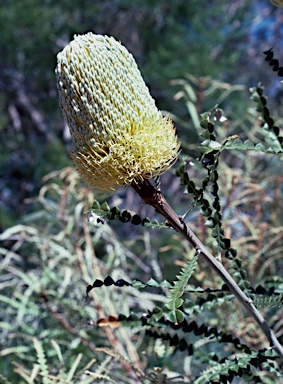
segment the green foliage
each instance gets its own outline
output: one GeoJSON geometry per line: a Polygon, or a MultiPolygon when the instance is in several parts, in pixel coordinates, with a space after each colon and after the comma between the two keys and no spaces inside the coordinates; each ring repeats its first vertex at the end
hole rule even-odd
{"type": "Polygon", "coordinates": [[[282,305],[282,294],[280,294],[273,297],[261,297],[257,296],[253,299],[254,303],[257,307],[277,307],[277,306],[281,307],[282,305]]]}
{"type": "MultiPolygon", "coordinates": [[[[23,373],[29,377],[36,376],[35,382],[42,382],[41,371],[48,380],[49,375],[66,380],[78,355],[82,354],[78,367],[79,373],[95,356],[96,362],[94,371],[89,365],[90,373],[86,374],[83,382],[88,383],[99,379],[107,381],[111,368],[117,364],[118,356],[106,356],[107,364],[101,367],[105,360],[104,352],[97,351],[93,342],[106,346],[103,336],[94,330],[87,334],[88,321],[97,317],[96,307],[85,306],[83,294],[87,282],[91,281],[90,270],[98,272],[114,263],[117,273],[124,273],[117,265],[118,258],[114,261],[113,256],[120,255],[122,266],[124,247],[116,241],[109,226],[103,226],[98,232],[90,234],[84,220],[84,207],[87,200],[94,199],[93,194],[80,186],[77,174],[72,169],[65,169],[59,172],[54,172],[41,190],[39,200],[32,202],[37,205],[37,211],[26,218],[25,224],[12,227],[1,234],[1,253],[2,257],[1,268],[1,306],[3,310],[1,314],[1,344],[6,346],[0,355],[1,372],[14,382],[19,382],[17,373],[23,373]],[[108,255],[103,262],[96,258],[92,243],[96,244],[96,253],[108,255]],[[12,361],[22,365],[13,370],[12,361]],[[35,354],[32,341],[36,339],[36,352],[35,354]],[[54,358],[64,356],[64,360],[54,358]],[[36,366],[40,366],[35,375],[36,366]]],[[[116,302],[118,307],[118,299],[111,298],[107,295],[92,295],[98,307],[103,303],[103,310],[113,312],[116,302]]],[[[129,336],[125,335],[121,337],[130,348],[129,336]]],[[[124,350],[121,343],[121,352],[127,354],[124,350]]],[[[116,368],[118,377],[121,368],[116,368]]],[[[75,382],[81,382],[78,375],[75,382]]],[[[128,301],[123,301],[126,309],[128,301]]]]}
{"type": "MultiPolygon", "coordinates": [[[[80,184],[77,174],[70,167],[46,176],[38,198],[31,201],[36,211],[26,217],[23,223],[9,228],[1,234],[2,274],[0,299],[4,308],[1,320],[5,349],[0,353],[5,362],[0,363],[6,381],[43,382],[57,381],[74,383],[109,382],[131,382],[131,376],[143,382],[181,376],[184,380],[189,377],[198,382],[231,382],[237,377],[244,381],[265,382],[264,375],[275,379],[279,374],[276,356],[257,346],[264,343],[260,335],[255,343],[248,336],[256,332],[249,318],[242,318],[236,311],[232,293],[215,278],[208,279],[209,271],[183,241],[176,242],[174,234],[166,224],[160,223],[136,201],[126,210],[129,191],[122,191],[119,197],[111,196],[108,202],[100,203],[93,194],[80,184]],[[162,254],[170,250],[180,268],[179,272],[164,279],[162,254]],[[124,234],[125,239],[117,240],[116,230],[130,227],[124,234]],[[158,260],[151,246],[153,242],[160,245],[158,260]],[[179,355],[184,356],[184,366],[180,365],[179,355]],[[237,337],[231,323],[237,323],[237,337]],[[159,365],[162,371],[149,371],[159,365]],[[147,359],[141,359],[142,351],[146,352],[147,359]],[[144,275],[150,276],[144,283],[144,275]],[[86,288],[86,301],[83,293],[86,288]]],[[[250,274],[249,263],[256,265],[256,254],[251,253],[249,236],[238,217],[236,223],[229,204],[225,202],[227,192],[223,186],[236,172],[229,163],[231,153],[241,162],[240,142],[227,131],[226,139],[222,134],[224,113],[218,107],[202,116],[199,136],[206,138],[199,148],[200,154],[193,169],[189,167],[191,159],[184,155],[176,170],[177,178],[185,190],[187,211],[181,220],[192,219],[197,207],[203,221],[207,246],[220,258],[224,256],[238,283],[267,316],[272,310],[272,321],[276,324],[279,318],[277,310],[282,301],[282,283],[273,271],[268,282],[266,272],[260,272],[260,277],[250,274]],[[236,237],[229,228],[241,228],[236,237]]],[[[258,125],[258,138],[265,149],[257,151],[259,141],[250,146],[241,137],[242,153],[250,152],[259,161],[258,154],[279,157],[274,149],[268,150],[269,137],[264,133],[271,129],[258,125]]],[[[241,193],[245,197],[245,185],[230,184],[235,197],[233,209],[242,207],[241,193]]],[[[255,270],[269,270],[261,263],[255,270]]],[[[278,253],[282,240],[278,231],[278,253]]],[[[246,205],[253,207],[253,201],[244,200],[246,205]]],[[[245,224],[254,220],[246,215],[245,224]]],[[[268,239],[263,249],[269,250],[268,239]]],[[[170,261],[170,269],[175,263],[170,261]]]]}
{"type": "Polygon", "coordinates": [[[274,153],[282,153],[283,136],[280,135],[280,128],[275,125],[275,120],[271,117],[269,108],[267,105],[267,99],[263,93],[263,88],[260,83],[256,88],[251,88],[252,98],[257,104],[257,111],[261,112],[263,123],[264,123],[262,128],[266,131],[265,134],[265,141],[270,142],[273,148],[268,148],[267,152],[273,149],[274,153]]]}
{"type": "Polygon", "coordinates": [[[95,364],[95,358],[91,361],[82,369],[78,371],[78,367],[83,357],[82,353],[78,354],[74,361],[72,363],[68,372],[65,372],[64,362],[60,346],[53,340],[50,341],[57,354],[62,366],[57,375],[54,375],[54,369],[51,365],[49,369],[47,362],[47,357],[45,353],[41,342],[37,339],[33,337],[33,342],[37,355],[37,364],[35,364],[30,375],[27,373],[25,368],[19,364],[15,364],[17,368],[15,370],[18,374],[21,377],[28,383],[35,383],[39,382],[43,384],[59,383],[70,384],[88,384],[93,383],[95,379],[104,380],[115,383],[109,376],[99,373],[101,366],[95,371],[89,371],[95,364]]]}
{"type": "Polygon", "coordinates": [[[197,255],[192,260],[187,263],[185,267],[183,267],[179,275],[176,276],[177,280],[174,282],[174,286],[169,289],[170,293],[169,297],[169,301],[166,305],[170,311],[167,316],[170,321],[176,323],[181,323],[184,319],[184,313],[180,308],[185,301],[181,298],[192,274],[196,268],[197,264],[197,255]]]}
{"type": "MultiPolygon", "coordinates": [[[[241,82],[256,84],[259,78],[267,85],[274,80],[271,70],[256,76],[263,66],[243,41],[249,40],[246,24],[251,24],[252,3],[217,1],[205,6],[200,2],[174,1],[147,1],[91,2],[66,1],[62,2],[26,0],[8,3],[1,11],[2,41],[0,45],[1,61],[0,129],[3,134],[1,153],[1,192],[0,277],[1,325],[0,383],[132,383],[191,382],[200,383],[251,382],[274,383],[282,377],[278,359],[249,315],[240,308],[227,288],[183,240],[135,197],[129,188],[103,202],[80,183],[78,176],[71,168],[60,169],[69,164],[61,137],[65,133],[57,104],[54,76],[55,55],[73,34],[90,30],[113,35],[124,43],[135,56],[159,106],[168,110],[174,118],[183,147],[183,156],[176,168],[176,176],[168,173],[155,183],[189,223],[208,248],[232,273],[238,284],[259,308],[281,342],[282,338],[281,306],[283,290],[282,269],[283,232],[282,213],[282,120],[273,101],[260,84],[251,89],[251,104],[241,82]],[[173,104],[171,96],[173,89],[177,92],[173,104]],[[172,88],[168,89],[168,81],[174,79],[172,88]],[[54,170],[41,181],[42,175],[54,170]],[[219,16],[220,8],[226,17],[219,16]]],[[[278,76],[280,67],[268,50],[266,57],[278,76]]]]}
{"type": "MultiPolygon", "coordinates": [[[[223,383],[229,383],[235,377],[246,377],[249,381],[253,380],[254,383],[262,383],[261,379],[259,378],[257,374],[251,374],[250,369],[250,365],[257,365],[256,361],[258,357],[256,353],[249,354],[244,354],[241,356],[232,360],[226,359],[220,363],[218,362],[213,363],[211,368],[202,373],[195,381],[196,384],[205,383],[203,382],[210,383],[214,380],[219,380],[223,383]]],[[[280,371],[277,371],[277,377],[281,377],[280,371]]],[[[271,357],[270,353],[267,352],[267,356],[271,357]]]]}
{"type": "MultiPolygon", "coordinates": [[[[0,162],[2,166],[0,174],[1,206],[0,226],[4,229],[14,224],[28,209],[23,200],[36,195],[41,186],[41,178],[47,173],[70,164],[64,148],[69,145],[68,136],[59,109],[54,74],[57,53],[69,42],[73,35],[90,31],[103,34],[112,35],[123,42],[136,58],[148,85],[160,108],[167,110],[187,125],[188,132],[176,120],[180,137],[185,141],[189,137],[190,142],[196,143],[195,131],[200,113],[213,107],[216,103],[225,102],[233,112],[243,110],[243,99],[239,96],[229,105],[226,96],[242,87],[242,83],[254,84],[253,78],[259,71],[267,83],[272,81],[262,70],[263,65],[256,65],[260,52],[256,49],[248,49],[247,44],[250,39],[249,27],[261,19],[253,17],[255,2],[233,0],[229,2],[218,0],[207,6],[205,2],[180,0],[176,1],[136,1],[123,0],[111,2],[84,0],[83,6],[79,0],[65,0],[60,2],[53,0],[23,0],[19,2],[8,1],[0,13],[1,34],[0,51],[1,58],[0,83],[0,111],[1,147],[0,162]],[[190,73],[194,83],[192,99],[188,99],[191,113],[180,103],[172,103],[173,88],[167,86],[170,80],[183,78],[185,71],[190,73]],[[225,14],[225,18],[219,17],[219,8],[225,14]],[[220,89],[225,90],[220,98],[220,89]],[[250,65],[254,70],[247,72],[250,65]]],[[[265,6],[265,12],[270,12],[268,1],[265,6]]],[[[280,26],[279,22],[273,24],[272,29],[280,26]]]]}
{"type": "Polygon", "coordinates": [[[151,221],[148,217],[142,218],[136,213],[132,213],[127,210],[122,210],[117,206],[110,208],[106,201],[101,205],[96,199],[93,203],[91,208],[89,212],[91,213],[91,220],[98,223],[100,222],[104,223],[104,218],[111,220],[119,219],[120,222],[125,223],[129,222],[134,225],[141,225],[145,227],[159,228],[161,229],[168,228],[165,223],[160,223],[156,220],[151,221]]]}
{"type": "Polygon", "coordinates": [[[272,67],[273,71],[277,72],[277,74],[280,78],[281,77],[283,76],[283,67],[280,66],[278,59],[275,59],[273,56],[273,52],[272,48],[268,50],[264,52],[263,52],[266,56],[265,60],[270,63],[268,64],[272,67]]]}

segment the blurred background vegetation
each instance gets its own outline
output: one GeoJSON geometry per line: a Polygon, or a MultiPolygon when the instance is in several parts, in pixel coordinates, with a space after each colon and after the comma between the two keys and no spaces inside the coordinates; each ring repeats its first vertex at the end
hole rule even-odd
{"type": "MultiPolygon", "coordinates": [[[[266,0],[254,1],[238,0],[228,2],[224,0],[212,0],[208,6],[205,1],[192,0],[188,3],[184,0],[114,0],[108,1],[86,0],[82,1],[28,0],[17,1],[9,0],[0,9],[1,34],[0,49],[0,111],[1,148],[0,159],[1,168],[0,179],[0,228],[5,228],[20,218],[28,210],[23,200],[36,194],[46,173],[70,164],[66,150],[68,143],[68,131],[64,124],[59,108],[54,73],[57,53],[71,40],[73,35],[92,31],[96,33],[112,35],[119,40],[132,52],[151,91],[160,109],[165,109],[185,120],[189,127],[184,134],[181,127],[177,127],[186,143],[196,139],[185,103],[175,102],[172,97],[177,90],[170,82],[189,73],[197,77],[209,77],[231,84],[244,84],[247,89],[261,81],[268,90],[273,102],[279,106],[282,99],[282,90],[263,61],[262,51],[273,46],[280,48],[278,43],[282,37],[282,11],[274,7],[266,0]]],[[[240,94],[228,105],[238,116],[245,102],[240,94]]],[[[205,111],[208,105],[199,105],[199,110],[205,111]]]]}
{"type": "MultiPolygon", "coordinates": [[[[84,289],[94,278],[103,277],[111,273],[119,277],[172,279],[179,266],[188,258],[189,251],[174,235],[170,237],[160,231],[149,234],[142,229],[117,226],[86,229],[86,212],[95,197],[78,179],[66,152],[71,145],[68,131],[59,108],[54,71],[57,53],[77,34],[88,32],[111,35],[122,42],[134,56],[158,106],[172,115],[182,142],[183,153],[194,158],[198,156],[199,136],[198,122],[199,114],[219,103],[230,123],[225,132],[219,131],[219,137],[236,133],[257,142],[256,131],[259,123],[249,98],[249,88],[260,82],[264,85],[274,115],[278,117],[283,101],[282,86],[264,59],[262,52],[273,47],[282,64],[283,11],[271,5],[268,0],[119,0],[102,1],[92,0],[7,0],[0,8],[1,37],[0,42],[0,228],[2,233],[1,298],[6,307],[0,322],[5,330],[0,342],[12,350],[6,351],[0,365],[1,371],[14,383],[17,368],[30,377],[31,368],[36,360],[34,349],[42,357],[37,339],[41,340],[53,365],[54,376],[63,365],[66,372],[78,358],[82,370],[98,352],[95,348],[104,344],[100,333],[87,334],[82,327],[89,319],[97,318],[97,311],[113,313],[120,310],[121,296],[93,297],[96,309],[84,306],[84,289]],[[162,254],[163,260],[160,265],[156,254],[162,254]],[[61,314],[71,322],[64,323],[61,314]],[[66,354],[65,361],[61,354],[61,348],[66,354]],[[176,261],[172,268],[172,258],[176,261]]],[[[282,172],[279,162],[257,156],[248,160],[238,155],[228,157],[228,166],[223,171],[223,195],[228,203],[233,192],[234,209],[226,205],[227,230],[232,233],[236,223],[236,240],[246,256],[254,251],[252,278],[257,279],[257,268],[261,267],[259,282],[271,265],[260,260],[262,241],[275,235],[278,245],[273,254],[275,261],[282,246],[281,234],[272,232],[271,224],[279,230],[283,224],[282,214],[277,210],[282,194],[282,172]],[[239,221],[234,218],[235,211],[240,216],[239,221]],[[264,191],[268,184],[269,192],[264,191]]],[[[113,335],[112,331],[106,331],[104,336],[111,346],[115,340],[119,345],[119,353],[136,362],[135,368],[140,369],[132,339],[144,348],[143,341],[133,334],[113,335]]],[[[185,211],[188,200],[177,192],[183,192],[171,172],[162,178],[165,192],[178,209],[185,211]]],[[[138,201],[130,189],[111,197],[111,202],[134,210],[138,201]]],[[[124,313],[137,306],[136,295],[134,291],[123,304],[124,313]]],[[[107,353],[99,363],[116,364],[120,358],[107,353]]],[[[143,296],[142,301],[145,310],[153,306],[155,295],[143,296]]],[[[166,355],[153,343],[149,348],[156,357],[166,355]]],[[[206,233],[201,219],[193,217],[204,239],[206,233]]],[[[139,210],[148,214],[148,209],[138,202],[139,210]]],[[[200,272],[199,281],[210,283],[200,272]]],[[[245,331],[252,335],[254,330],[250,324],[245,331]]],[[[271,273],[282,270],[282,265],[278,265],[271,273]]],[[[158,362],[154,361],[148,365],[152,367],[158,362]]],[[[222,327],[227,326],[222,318],[222,327]]]]}

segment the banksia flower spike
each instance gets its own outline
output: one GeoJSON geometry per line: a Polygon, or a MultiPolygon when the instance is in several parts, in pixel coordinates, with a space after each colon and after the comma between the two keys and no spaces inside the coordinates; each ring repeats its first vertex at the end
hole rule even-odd
{"type": "Polygon", "coordinates": [[[73,144],[73,150],[70,155],[75,166],[89,187],[102,191],[113,191],[119,188],[157,176],[169,169],[177,158],[180,149],[180,145],[170,118],[162,116],[148,90],[132,55],[118,42],[112,37],[105,36],[89,33],[81,36],[75,36],[74,40],[58,54],[58,63],[56,68],[57,82],[61,107],[71,133],[73,144]]]}

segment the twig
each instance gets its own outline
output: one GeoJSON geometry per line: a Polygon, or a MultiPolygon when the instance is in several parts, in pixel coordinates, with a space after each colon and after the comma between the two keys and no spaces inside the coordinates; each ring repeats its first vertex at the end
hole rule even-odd
{"type": "Polygon", "coordinates": [[[146,203],[154,207],[156,211],[165,217],[169,225],[185,238],[195,249],[210,265],[227,285],[229,289],[242,304],[248,312],[255,320],[266,336],[270,344],[276,351],[283,361],[283,348],[270,328],[251,300],[245,294],[233,279],[232,277],[218,260],[211,254],[186,223],[178,216],[165,199],[161,192],[155,189],[148,180],[137,180],[131,184],[133,188],[146,203]]]}

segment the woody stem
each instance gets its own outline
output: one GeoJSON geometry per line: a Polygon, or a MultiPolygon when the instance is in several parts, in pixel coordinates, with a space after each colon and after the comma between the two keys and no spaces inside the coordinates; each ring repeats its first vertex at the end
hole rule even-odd
{"type": "Polygon", "coordinates": [[[248,298],[221,263],[211,254],[205,246],[198,238],[187,224],[183,222],[183,221],[170,206],[160,191],[159,191],[147,180],[135,180],[131,185],[132,187],[146,203],[154,207],[157,212],[166,218],[168,225],[174,229],[193,246],[200,256],[212,267],[225,283],[229,289],[241,303],[255,320],[266,336],[270,344],[276,351],[283,361],[283,349],[272,331],[262,316],[256,308],[250,298],[248,298]]]}

